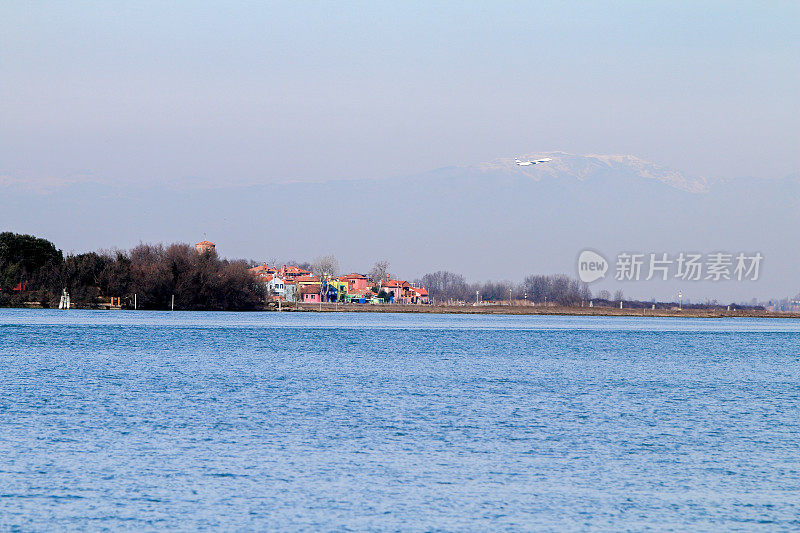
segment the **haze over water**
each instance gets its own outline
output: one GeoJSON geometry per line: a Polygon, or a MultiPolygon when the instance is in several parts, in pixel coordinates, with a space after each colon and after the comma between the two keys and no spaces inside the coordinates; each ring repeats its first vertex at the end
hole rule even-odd
{"type": "Polygon", "coordinates": [[[0,528],[30,530],[74,529],[427,530],[574,530],[578,529],[783,530],[800,528],[800,322],[760,319],[705,320],[579,317],[356,314],[96,312],[1,309],[0,314],[0,508],[0,528]]]}

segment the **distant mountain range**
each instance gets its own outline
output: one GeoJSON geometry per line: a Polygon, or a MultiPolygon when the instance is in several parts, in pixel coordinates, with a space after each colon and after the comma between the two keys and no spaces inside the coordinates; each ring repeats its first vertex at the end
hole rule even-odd
{"type": "Polygon", "coordinates": [[[528,176],[537,181],[544,179],[565,179],[572,178],[582,181],[611,178],[622,175],[631,175],[639,178],[656,180],[676,188],[695,193],[709,192],[709,182],[703,178],[688,176],[680,172],[657,165],[630,155],[578,155],[561,152],[548,152],[522,156],[522,159],[536,159],[544,157],[551,158],[551,163],[519,168],[513,159],[501,159],[476,165],[475,169],[485,172],[507,172],[516,171],[528,176]]]}
{"type": "MultiPolygon", "coordinates": [[[[44,188],[0,179],[0,228],[47,237],[69,252],[116,246],[126,248],[140,242],[213,240],[222,255],[259,259],[307,259],[333,252],[346,270],[367,270],[375,260],[387,259],[397,274],[408,279],[432,270],[447,269],[465,274],[470,279],[520,279],[528,273],[574,273],[578,252],[588,247],[603,253],[611,262],[619,251],[657,252],[760,252],[765,256],[761,281],[746,283],[685,283],[679,287],[690,298],[744,299],[795,294],[800,285],[800,178],[712,180],[691,176],[627,155],[576,155],[558,152],[526,154],[531,157],[551,157],[551,162],[530,167],[519,167],[509,158],[463,167],[446,167],[407,177],[235,186],[119,186],[90,183],[72,183],[44,188]]],[[[607,279],[592,288],[623,288],[629,296],[669,298],[680,284],[673,282],[616,282],[607,279]]]]}

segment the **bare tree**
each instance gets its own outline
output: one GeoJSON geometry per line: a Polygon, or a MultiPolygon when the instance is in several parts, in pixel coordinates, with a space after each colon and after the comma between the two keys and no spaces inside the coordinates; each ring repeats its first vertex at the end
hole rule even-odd
{"type": "Polygon", "coordinates": [[[619,289],[615,291],[614,296],[614,301],[623,301],[624,299],[624,294],[623,290],[619,289]]]}
{"type": "Polygon", "coordinates": [[[584,301],[588,301],[592,299],[592,294],[588,284],[586,283],[581,283],[580,286],[580,291],[581,299],[584,301]]]}
{"type": "Polygon", "coordinates": [[[551,281],[549,276],[541,275],[529,275],[523,282],[525,289],[533,302],[542,302],[546,300],[551,290],[551,281]]]}
{"type": "Polygon", "coordinates": [[[565,306],[577,305],[581,302],[591,298],[591,292],[586,284],[583,284],[579,281],[563,274],[555,275],[533,275],[526,277],[523,283],[523,288],[534,302],[554,302],[565,306]]]}
{"type": "Polygon", "coordinates": [[[465,279],[462,275],[453,273],[448,271],[440,271],[427,274],[415,282],[420,284],[426,286],[431,297],[436,298],[438,302],[446,300],[460,300],[465,301],[474,296],[474,291],[467,283],[465,279]]]}
{"type": "Polygon", "coordinates": [[[369,272],[368,276],[372,281],[376,283],[387,280],[391,278],[389,271],[389,266],[390,266],[388,261],[377,261],[369,272]]]}
{"type": "Polygon", "coordinates": [[[488,282],[474,284],[470,291],[471,295],[478,291],[482,300],[500,301],[512,299],[517,296],[522,292],[521,287],[508,281],[486,281],[488,282]]]}
{"type": "Polygon", "coordinates": [[[317,258],[312,265],[312,272],[316,275],[320,275],[327,274],[331,276],[336,276],[339,272],[339,263],[333,254],[317,258]]]}
{"type": "Polygon", "coordinates": [[[611,299],[611,294],[608,290],[602,289],[604,290],[599,291],[598,296],[597,294],[598,299],[610,301],[611,299]]]}

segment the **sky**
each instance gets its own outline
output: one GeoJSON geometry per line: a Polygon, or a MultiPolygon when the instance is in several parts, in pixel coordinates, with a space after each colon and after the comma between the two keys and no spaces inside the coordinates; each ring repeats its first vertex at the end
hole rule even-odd
{"type": "Polygon", "coordinates": [[[387,177],[541,151],[632,154],[691,174],[713,178],[780,177],[800,170],[800,8],[799,2],[296,2],[3,2],[0,6],[0,178],[27,181],[91,181],[109,184],[200,183],[226,184],[387,177]]]}

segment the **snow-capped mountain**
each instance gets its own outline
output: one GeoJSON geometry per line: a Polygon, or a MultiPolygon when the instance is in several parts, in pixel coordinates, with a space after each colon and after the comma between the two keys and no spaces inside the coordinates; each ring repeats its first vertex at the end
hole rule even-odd
{"type": "Polygon", "coordinates": [[[550,162],[533,166],[519,167],[513,158],[504,158],[478,164],[474,168],[489,173],[503,171],[519,173],[537,181],[544,179],[567,179],[572,178],[582,181],[594,179],[610,179],[623,174],[661,182],[679,189],[694,193],[703,193],[709,190],[708,180],[700,177],[690,176],[678,171],[629,155],[579,155],[562,152],[536,152],[518,156],[523,160],[550,158],[550,162]]]}
{"type": "MultiPolygon", "coordinates": [[[[132,246],[140,242],[200,241],[204,233],[228,257],[307,259],[331,252],[337,255],[346,269],[365,270],[377,259],[388,259],[397,273],[409,278],[437,269],[450,269],[474,279],[518,279],[528,273],[574,272],[575,257],[587,247],[612,256],[620,251],[661,252],[758,251],[765,255],[763,277],[758,286],[717,285],[682,288],[687,293],[742,297],[794,294],[800,285],[797,266],[800,260],[800,179],[796,174],[783,179],[704,180],[630,156],[530,152],[518,157],[551,158],[551,162],[522,168],[511,158],[458,167],[446,167],[406,177],[238,186],[116,186],[85,183],[63,184],[47,190],[33,189],[7,179],[0,183],[0,229],[48,237],[67,251],[132,246]]],[[[634,285],[627,289],[629,295],[665,297],[658,289],[634,285]]]]}

